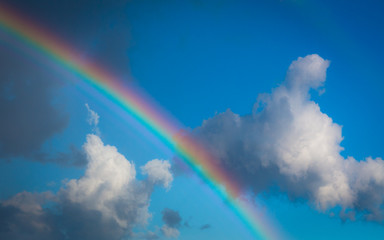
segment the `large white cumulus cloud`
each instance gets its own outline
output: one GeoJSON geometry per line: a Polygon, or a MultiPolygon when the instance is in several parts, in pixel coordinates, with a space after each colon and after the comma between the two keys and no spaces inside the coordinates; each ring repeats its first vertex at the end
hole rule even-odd
{"type": "Polygon", "coordinates": [[[137,181],[135,166],[122,155],[118,151],[116,147],[104,144],[98,135],[89,134],[83,147],[88,163],[84,176],[78,179],[73,179],[67,182],[56,195],[49,193],[20,193],[8,200],[0,202],[0,235],[0,239],[101,239],[127,239],[134,235],[132,228],[138,225],[146,224],[151,215],[148,210],[151,195],[156,184],[169,188],[173,178],[170,172],[170,165],[168,161],[154,159],[142,167],[144,174],[148,175],[145,180],[137,181]],[[50,202],[53,207],[43,208],[43,204],[50,202]]]}
{"type": "MultiPolygon", "coordinates": [[[[104,145],[100,138],[95,135],[91,134],[87,136],[87,141],[84,145],[84,149],[88,160],[88,165],[84,176],[77,180],[72,180],[67,183],[65,188],[60,192],[60,196],[71,203],[78,204],[89,210],[94,210],[100,212],[103,219],[108,220],[113,219],[121,228],[127,228],[131,225],[138,223],[144,224],[150,216],[148,212],[149,200],[152,189],[147,187],[148,183],[152,186],[156,183],[149,182],[145,185],[136,181],[136,171],[134,165],[130,162],[121,154],[117,150],[115,146],[104,145]]],[[[163,174],[168,176],[169,172],[165,166],[163,174]]],[[[166,165],[168,161],[164,161],[160,166],[166,165]]],[[[149,170],[148,175],[153,174],[149,170]]],[[[158,160],[153,160],[148,163],[158,160]]]]}
{"type": "Polygon", "coordinates": [[[344,159],[340,154],[342,150],[340,143],[343,139],[340,125],[334,123],[330,117],[322,113],[318,104],[310,100],[309,90],[322,86],[326,78],[326,71],[330,63],[317,55],[313,54],[296,60],[289,67],[285,82],[269,94],[261,95],[250,115],[240,116],[228,110],[203,122],[202,126],[193,131],[217,157],[217,161],[244,183],[245,188],[250,188],[256,193],[269,189],[274,186],[286,193],[292,200],[305,198],[321,210],[325,210],[338,206],[353,212],[364,213],[365,218],[381,220],[384,197],[384,162],[381,158],[374,159],[368,158],[363,161],[358,161],[353,158],[344,159]]]}

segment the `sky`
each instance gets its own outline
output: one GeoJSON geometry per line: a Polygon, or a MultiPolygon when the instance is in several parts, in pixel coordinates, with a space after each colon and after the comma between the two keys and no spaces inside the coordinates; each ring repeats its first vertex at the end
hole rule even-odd
{"type": "MultiPolygon", "coordinates": [[[[203,239],[381,239],[384,234],[384,150],[383,146],[384,90],[384,27],[384,4],[380,1],[322,1],[306,0],[214,1],[192,0],[188,1],[118,0],[114,1],[2,0],[0,9],[10,9],[32,26],[43,29],[55,42],[65,43],[76,56],[78,63],[91,63],[115,77],[122,88],[135,92],[179,130],[190,137],[212,156],[211,160],[239,189],[235,199],[249,203],[252,209],[247,216],[257,215],[260,223],[249,221],[239,213],[240,204],[231,205],[199,172],[205,165],[188,166],[187,161],[147,124],[104,92],[97,89],[83,76],[45,52],[43,42],[39,48],[5,28],[7,21],[0,23],[0,239],[178,239],[182,240],[203,239]]],[[[212,178],[213,183],[225,189],[227,184],[212,178]]]]}

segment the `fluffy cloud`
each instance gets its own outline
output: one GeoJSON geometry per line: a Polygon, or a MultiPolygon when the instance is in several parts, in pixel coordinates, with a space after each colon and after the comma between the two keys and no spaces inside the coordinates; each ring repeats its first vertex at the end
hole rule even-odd
{"type": "Polygon", "coordinates": [[[171,227],[180,227],[180,226],[182,219],[179,213],[179,212],[173,210],[168,208],[165,208],[162,212],[162,219],[165,224],[171,227]]]}
{"type": "Polygon", "coordinates": [[[161,230],[164,235],[165,236],[171,238],[177,238],[180,234],[179,230],[176,228],[170,227],[167,225],[163,225],[161,229],[161,230]]]}
{"type": "Polygon", "coordinates": [[[128,227],[128,223],[143,222],[150,216],[146,211],[148,203],[148,193],[143,194],[137,191],[137,187],[135,182],[136,174],[134,166],[121,155],[115,147],[107,145],[105,146],[99,137],[91,134],[87,136],[87,141],[84,146],[88,159],[88,165],[84,176],[77,180],[72,180],[67,183],[65,188],[59,194],[70,203],[79,204],[89,210],[94,210],[101,213],[101,216],[106,219],[113,219],[119,225],[124,228],[128,227]],[[133,221],[129,215],[140,216],[133,221]]]}
{"type": "Polygon", "coordinates": [[[229,110],[203,122],[202,126],[194,130],[194,134],[203,142],[216,157],[220,164],[241,181],[246,188],[250,188],[256,193],[271,189],[274,185],[281,191],[287,194],[292,200],[299,199],[307,199],[317,208],[323,211],[338,206],[353,212],[358,212],[369,219],[381,220],[384,197],[384,161],[380,158],[374,159],[368,158],[364,161],[358,161],[353,158],[344,159],[340,154],[342,137],[341,126],[333,122],[331,118],[322,112],[317,104],[310,100],[309,90],[322,86],[326,78],[326,71],[330,62],[315,54],[295,60],[289,67],[285,81],[270,94],[259,95],[259,101],[255,104],[252,114],[241,116],[229,110]]]}
{"type": "Polygon", "coordinates": [[[81,178],[68,181],[56,195],[48,193],[39,194],[21,193],[6,201],[0,202],[0,239],[7,239],[101,239],[114,239],[129,238],[133,235],[132,230],[134,226],[146,224],[151,215],[148,210],[151,195],[155,185],[170,186],[173,177],[169,171],[170,165],[167,161],[153,160],[148,162],[143,168],[148,176],[144,181],[137,180],[135,166],[130,162],[113,146],[105,145],[97,135],[89,134],[84,148],[88,163],[85,173],[81,178]],[[47,202],[54,206],[43,208],[47,202]],[[29,237],[30,233],[35,234],[29,237]]]}
{"type": "Polygon", "coordinates": [[[145,166],[141,167],[142,173],[148,175],[148,180],[153,184],[154,184],[158,183],[163,185],[164,187],[169,188],[172,181],[173,181],[173,177],[170,171],[171,166],[169,162],[167,161],[155,159],[146,164],[145,166]]]}
{"type": "Polygon", "coordinates": [[[177,238],[179,236],[179,232],[178,228],[180,228],[182,219],[179,213],[179,212],[176,211],[168,208],[165,208],[162,212],[162,219],[164,223],[164,224],[161,229],[162,233],[167,237],[173,238],[177,238]]]}

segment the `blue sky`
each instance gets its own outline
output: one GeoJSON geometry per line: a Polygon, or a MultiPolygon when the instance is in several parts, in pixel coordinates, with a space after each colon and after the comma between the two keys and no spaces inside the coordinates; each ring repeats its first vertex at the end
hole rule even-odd
{"type": "MultiPolygon", "coordinates": [[[[85,59],[98,63],[128,83],[138,86],[217,154],[224,167],[234,169],[234,176],[244,175],[244,186],[256,195],[255,200],[268,214],[283,239],[381,239],[384,233],[382,213],[384,193],[383,149],[384,85],[383,47],[384,37],[384,4],[379,1],[210,1],[85,1],[29,1],[17,0],[7,2],[11,7],[27,16],[73,47],[85,59]],[[284,158],[268,157],[269,166],[277,166],[279,174],[267,167],[264,176],[272,184],[260,187],[258,173],[246,168],[260,157],[237,147],[244,143],[261,150],[269,135],[252,136],[252,129],[262,123],[272,125],[281,120],[281,130],[273,131],[272,144],[286,137],[294,137],[287,115],[273,106],[280,107],[278,99],[285,94],[289,100],[295,99],[297,93],[283,93],[287,85],[300,82],[296,73],[286,78],[288,67],[297,60],[298,68],[307,71],[305,57],[311,54],[318,54],[311,61],[327,75],[313,78],[322,85],[317,89],[309,89],[310,99],[304,97],[293,115],[297,120],[305,117],[307,107],[316,119],[330,119],[337,125],[326,125],[325,140],[317,146],[343,147],[340,154],[336,151],[329,155],[341,160],[333,165],[322,158],[324,152],[313,151],[297,165],[288,165],[284,158]],[[326,177],[350,156],[355,167],[339,167],[355,197],[349,202],[342,197],[331,204],[317,195],[317,187],[334,183],[326,177]],[[259,120],[250,119],[259,94],[267,93],[270,99],[265,102],[272,110],[263,112],[259,120]],[[231,126],[233,116],[239,116],[243,124],[237,131],[231,126]],[[303,174],[301,167],[309,163],[321,170],[306,169],[303,174]],[[368,156],[375,160],[366,169],[363,164],[368,156]],[[347,210],[346,217],[339,214],[345,206],[347,210]],[[216,129],[221,130],[215,135],[207,134],[216,129]],[[287,184],[280,184],[281,179],[289,179],[287,184]],[[315,207],[324,202],[325,208],[315,207]],[[222,120],[230,126],[219,125],[222,120]],[[319,104],[318,112],[312,103],[319,104]]],[[[195,174],[175,169],[172,153],[164,151],[137,129],[137,123],[105,103],[102,96],[80,91],[76,84],[83,81],[62,70],[52,69],[43,60],[26,53],[0,30],[1,63],[0,67],[1,111],[2,116],[0,146],[0,221],[5,227],[0,229],[1,239],[63,239],[62,233],[66,232],[64,239],[93,238],[88,229],[100,229],[99,239],[156,239],[254,239],[248,230],[223,202],[195,174]],[[88,189],[104,172],[92,172],[86,162],[98,162],[98,157],[82,146],[95,147],[113,159],[121,153],[127,160],[116,162],[123,169],[131,169],[123,162],[128,160],[136,169],[138,185],[99,190],[101,195],[88,195],[80,191],[82,187],[88,189]],[[87,138],[87,134],[95,134],[94,126],[90,126],[86,102],[98,115],[101,146],[87,138]],[[114,206],[118,210],[131,209],[125,216],[111,217],[111,210],[93,198],[101,199],[110,193],[113,197],[107,201],[127,200],[114,206]],[[163,170],[161,177],[152,171],[142,174],[140,168],[152,164],[163,170]],[[38,228],[39,223],[53,230],[48,233],[38,228]],[[173,182],[167,187],[169,172],[173,182]],[[152,186],[140,190],[141,183],[152,186]],[[79,179],[75,184],[68,184],[72,179],[79,179]],[[161,180],[150,182],[155,175],[161,180]],[[35,234],[25,235],[29,228],[35,234]],[[117,150],[109,149],[106,145],[115,146],[117,150]],[[99,216],[93,223],[90,216],[99,216]],[[152,159],[169,160],[160,163],[152,159]],[[127,220],[126,226],[117,220],[127,220]],[[78,228],[74,228],[72,222],[78,222],[78,228]],[[138,193],[149,194],[145,198],[138,193]]],[[[309,117],[304,123],[314,123],[313,127],[297,129],[311,144],[318,134],[315,121],[309,117]]],[[[126,176],[117,170],[105,182],[114,182],[113,176],[126,176]]],[[[296,151],[296,145],[286,144],[287,151],[296,151]]],[[[281,149],[267,150],[276,153],[281,149]]]]}

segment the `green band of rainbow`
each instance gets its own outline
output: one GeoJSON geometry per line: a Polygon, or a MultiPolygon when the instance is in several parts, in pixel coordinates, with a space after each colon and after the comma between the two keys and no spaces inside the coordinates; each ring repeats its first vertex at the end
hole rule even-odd
{"type": "Polygon", "coordinates": [[[177,153],[222,199],[226,201],[228,205],[244,224],[249,228],[256,239],[278,239],[276,230],[268,223],[267,219],[257,213],[253,204],[247,201],[238,199],[241,189],[239,183],[218,165],[214,158],[196,141],[186,134],[180,134],[180,130],[175,123],[176,121],[167,116],[139,92],[122,85],[118,79],[107,72],[102,67],[80,59],[76,51],[31,21],[19,15],[8,7],[0,5],[0,29],[13,37],[23,44],[41,53],[51,61],[53,61],[73,73],[80,76],[84,81],[130,114],[177,153]]]}

